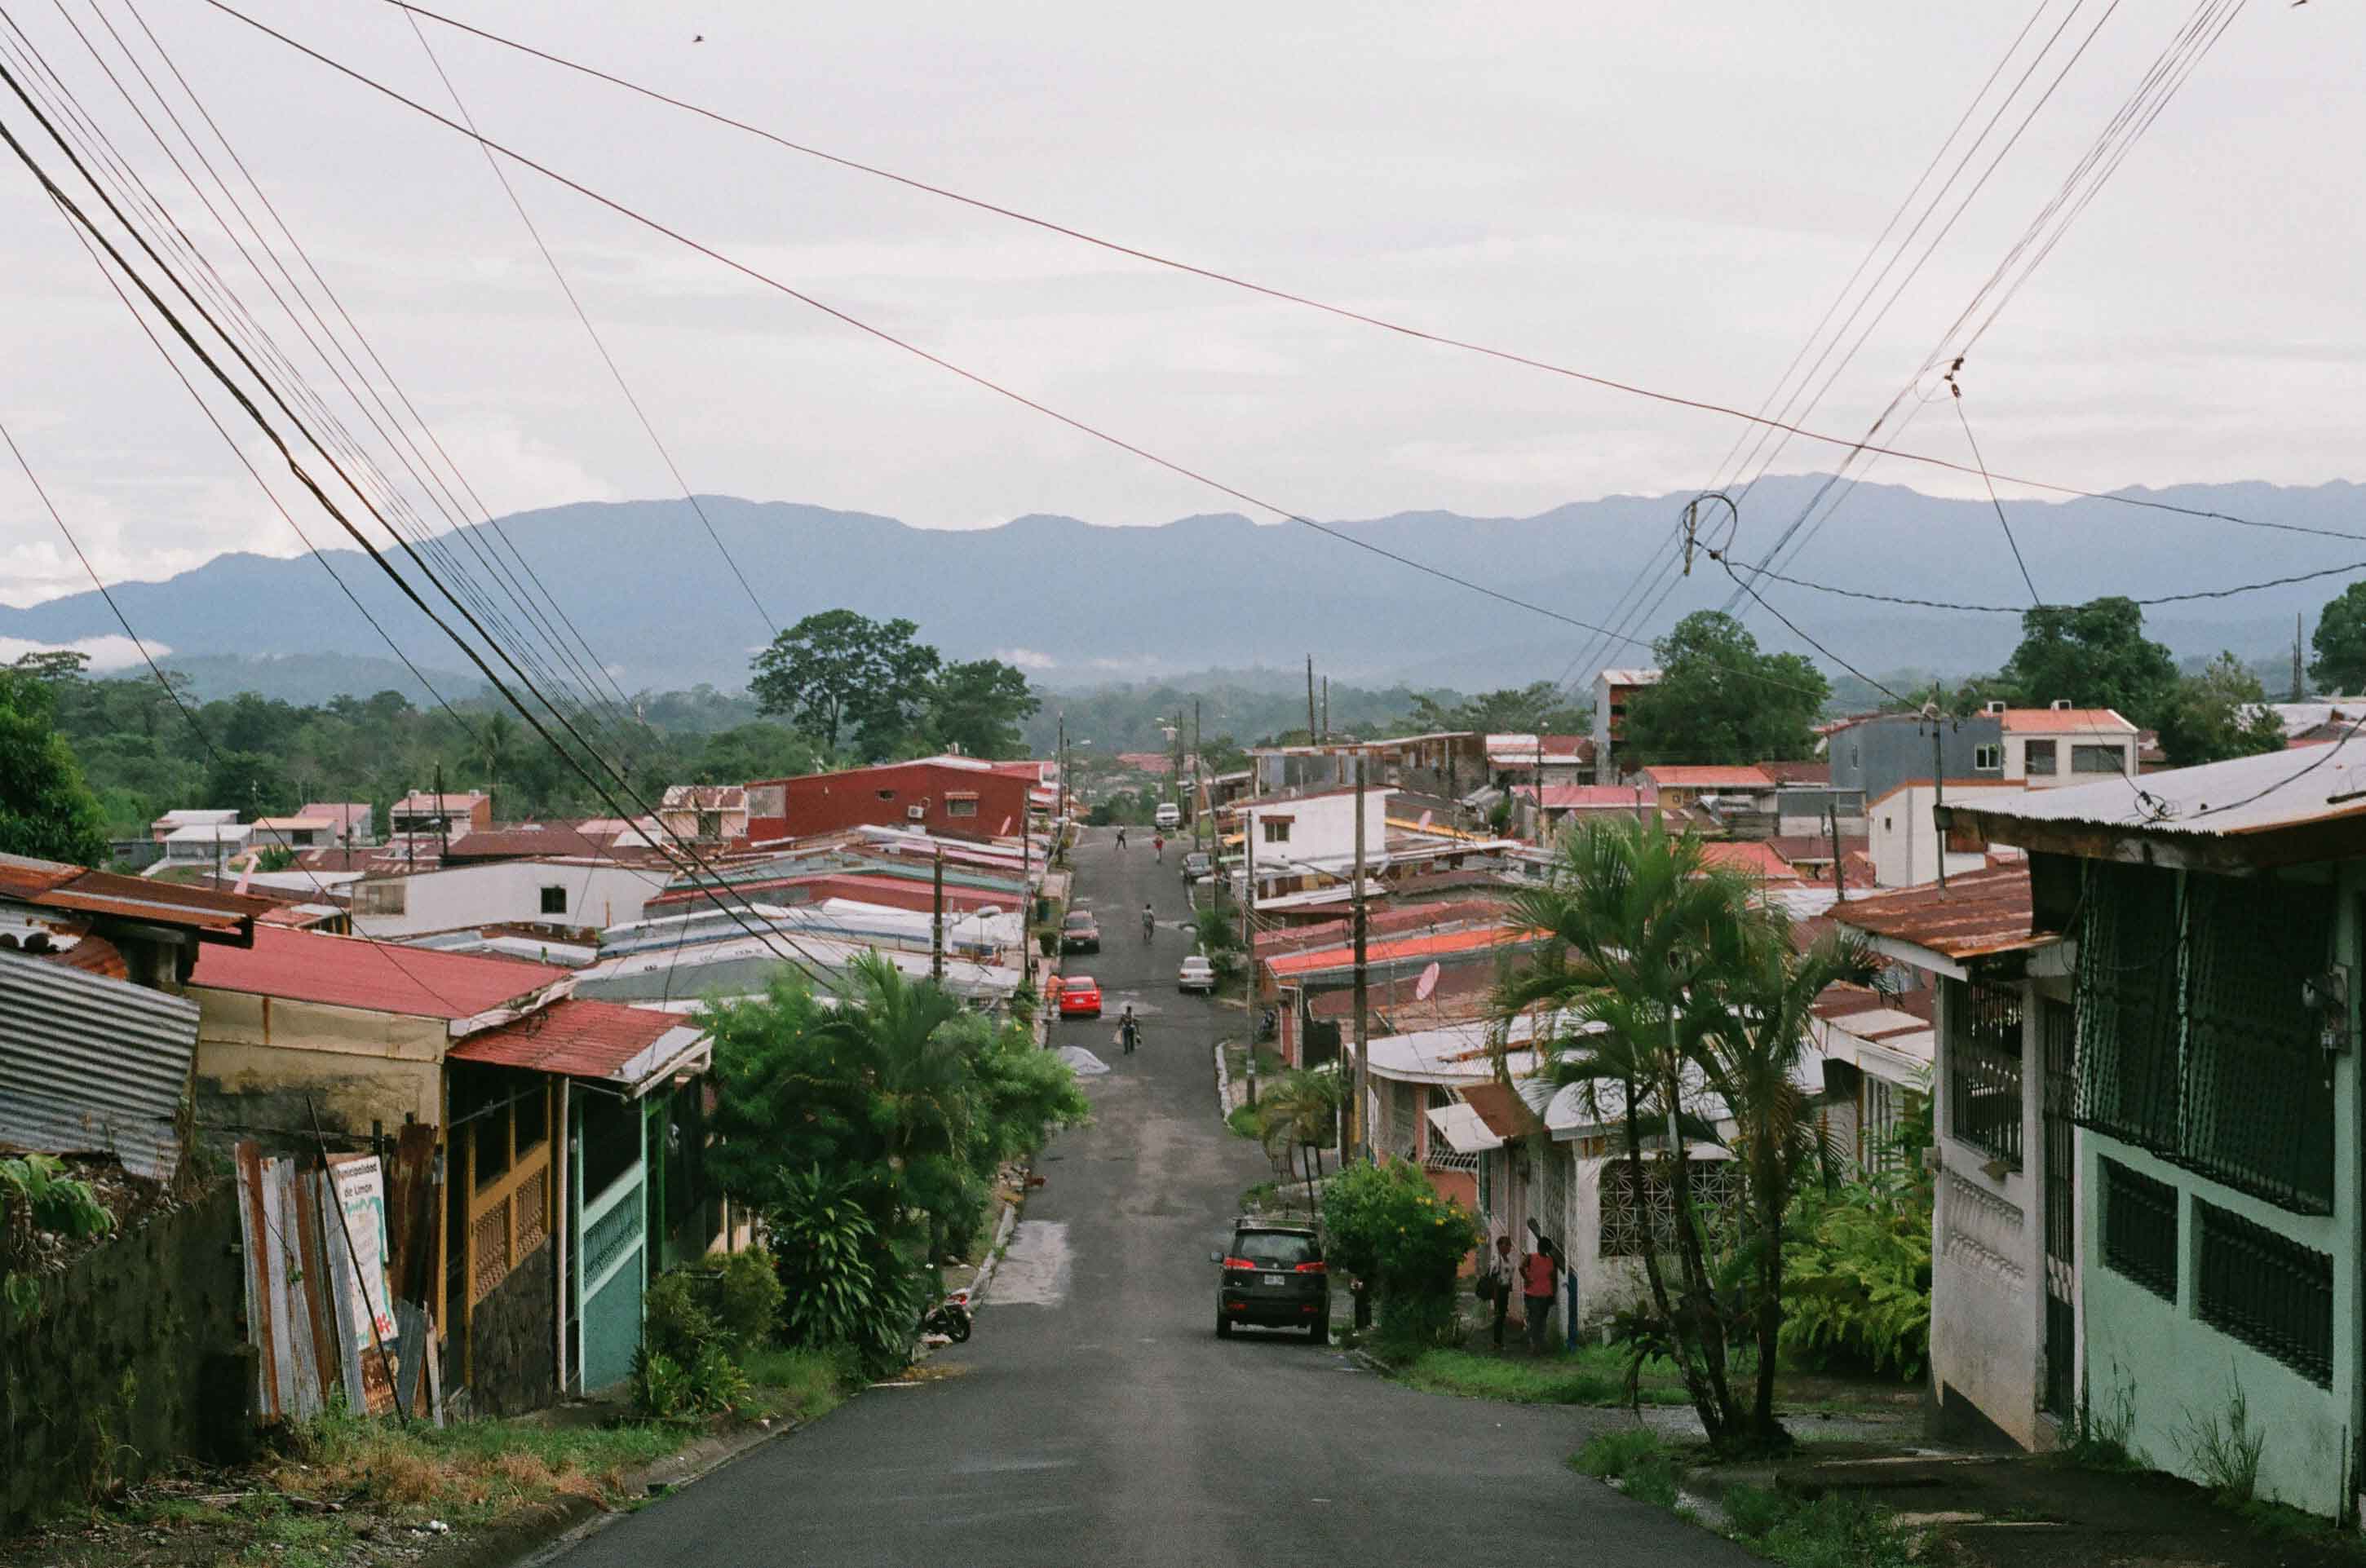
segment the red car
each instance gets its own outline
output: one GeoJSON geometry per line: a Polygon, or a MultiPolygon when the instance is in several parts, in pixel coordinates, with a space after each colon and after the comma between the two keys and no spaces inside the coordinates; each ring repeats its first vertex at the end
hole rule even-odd
{"type": "Polygon", "coordinates": [[[1061,1017],[1099,1017],[1102,1013],[1102,994],[1097,981],[1089,976],[1066,976],[1061,980],[1058,1005],[1061,1017]]]}

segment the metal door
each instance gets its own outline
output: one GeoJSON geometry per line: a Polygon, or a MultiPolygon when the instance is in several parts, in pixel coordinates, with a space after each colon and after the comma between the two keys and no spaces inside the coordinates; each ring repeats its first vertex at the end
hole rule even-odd
{"type": "MultiPolygon", "coordinates": [[[[578,1208],[570,1251],[576,1299],[579,1303],[577,1364],[581,1373],[578,1392],[592,1394],[628,1377],[641,1338],[647,1248],[647,1161],[645,1142],[639,1154],[599,1193],[586,1195],[578,1208]]],[[[578,1138],[574,1154],[575,1168],[571,1192],[583,1193],[584,1163],[582,1140],[578,1138]]],[[[625,1111],[637,1132],[644,1124],[637,1105],[625,1111]]]]}
{"type": "Polygon", "coordinates": [[[2043,1404],[2047,1412],[2066,1419],[2074,1413],[2077,1401],[2076,1234],[2076,1169],[2073,1114],[2076,1102],[2076,1031],[2074,1008],[2066,1002],[2044,1001],[2041,1021],[2044,1075],[2042,1094],[2044,1260],[2045,1283],[2043,1404]]]}

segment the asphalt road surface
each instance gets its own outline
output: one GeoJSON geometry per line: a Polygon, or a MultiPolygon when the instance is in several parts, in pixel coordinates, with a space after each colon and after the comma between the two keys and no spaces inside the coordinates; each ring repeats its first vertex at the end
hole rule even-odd
{"type": "Polygon", "coordinates": [[[568,1568],[720,1568],[736,1564],[1023,1565],[1053,1564],[1534,1564],[1748,1563],[1755,1560],[1691,1525],[1573,1473],[1564,1462],[1583,1439],[1575,1413],[1414,1393],[1361,1369],[1350,1356],[1292,1334],[1247,1330],[1219,1341],[1210,1249],[1224,1241],[1243,1188],[1270,1174],[1261,1152],[1217,1121],[1211,1053],[1221,1018],[1236,1029],[1240,1014],[1174,991],[1177,963],[1192,947],[1175,841],[1155,865],[1145,831],[1124,852],[1100,829],[1075,852],[1078,900],[1101,916],[1105,951],[1066,962],[1101,980],[1110,1016],[1055,1025],[1052,1043],[1092,1048],[1112,1070],[1086,1081],[1096,1119],[1054,1141],[971,1341],[932,1362],[959,1372],[941,1381],[867,1392],[802,1432],[756,1450],[710,1477],[592,1536],[558,1559],[568,1568]],[[1114,1014],[1128,999],[1144,1017],[1144,1046],[1130,1058],[1114,1045],[1114,1014]],[[1152,944],[1142,944],[1138,914],[1147,898],[1163,921],[1152,944]]]}

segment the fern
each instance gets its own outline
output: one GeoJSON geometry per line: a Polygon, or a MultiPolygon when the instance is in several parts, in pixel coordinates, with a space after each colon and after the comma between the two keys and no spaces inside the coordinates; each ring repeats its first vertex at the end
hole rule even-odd
{"type": "Polygon", "coordinates": [[[1808,1193],[1794,1206],[1790,1224],[1797,1237],[1786,1259],[1786,1316],[1780,1341],[1785,1351],[1811,1364],[1917,1377],[1928,1354],[1932,1256],[1931,1210],[1926,1189],[1907,1176],[1891,1173],[1848,1184],[1833,1193],[1808,1193]]]}

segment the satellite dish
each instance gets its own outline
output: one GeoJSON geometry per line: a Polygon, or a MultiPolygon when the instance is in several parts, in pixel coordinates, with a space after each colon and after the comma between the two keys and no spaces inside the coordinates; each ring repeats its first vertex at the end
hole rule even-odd
{"type": "Polygon", "coordinates": [[[1433,993],[1440,977],[1440,965],[1434,960],[1426,966],[1418,978],[1414,992],[1416,1000],[1427,1000],[1433,993]]]}
{"type": "Polygon", "coordinates": [[[1430,810],[1425,810],[1418,820],[1417,827],[1422,830],[1427,830],[1432,824],[1434,817],[1434,812],[1430,810]]]}

